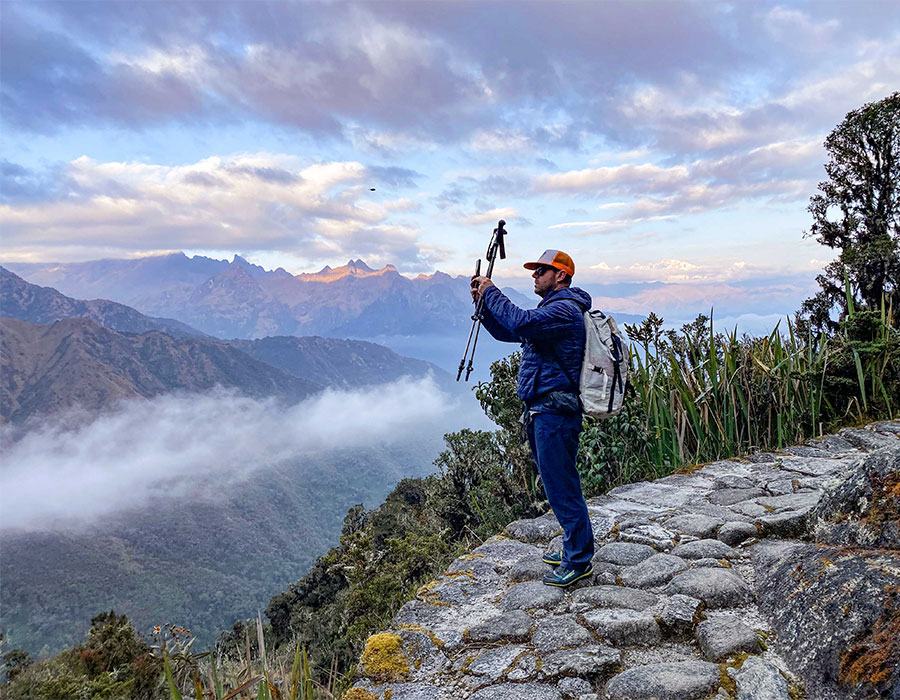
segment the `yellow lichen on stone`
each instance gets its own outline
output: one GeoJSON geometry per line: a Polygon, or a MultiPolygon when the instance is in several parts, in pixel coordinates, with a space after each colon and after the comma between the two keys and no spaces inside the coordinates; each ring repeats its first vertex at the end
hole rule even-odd
{"type": "Polygon", "coordinates": [[[343,696],[345,700],[379,700],[379,697],[364,689],[356,687],[351,689],[343,696]]]}
{"type": "Polygon", "coordinates": [[[675,473],[684,475],[693,473],[713,463],[712,462],[708,462],[706,463],[702,463],[690,465],[683,466],[677,469],[675,473]]]}
{"type": "Polygon", "coordinates": [[[438,580],[432,580],[432,581],[420,587],[416,593],[416,597],[423,602],[435,606],[443,606],[448,607],[450,604],[440,599],[437,593],[433,592],[433,589],[442,583],[438,580]]]}
{"type": "Polygon", "coordinates": [[[463,555],[458,558],[461,560],[466,561],[478,558],[484,558],[484,554],[479,554],[471,553],[469,554],[463,555]]]}
{"type": "Polygon", "coordinates": [[[728,661],[719,664],[719,669],[720,687],[726,691],[730,697],[735,697],[737,690],[736,683],[728,673],[728,668],[740,669],[749,655],[743,651],[734,656],[728,661]]]}
{"type": "Polygon", "coordinates": [[[429,594],[432,590],[435,587],[439,584],[439,580],[433,580],[419,587],[416,593],[417,596],[425,596],[429,594]]]}
{"type": "Polygon", "coordinates": [[[447,571],[442,575],[449,578],[456,578],[464,576],[473,579],[475,578],[475,573],[471,570],[459,570],[455,571],[447,571]]]}
{"type": "Polygon", "coordinates": [[[404,680],[409,676],[410,670],[408,662],[402,652],[402,640],[398,635],[390,633],[380,633],[370,636],[366,641],[362,656],[362,662],[366,675],[374,679],[385,682],[404,680]]]}
{"type": "Polygon", "coordinates": [[[420,625],[412,624],[400,624],[396,626],[400,629],[425,634],[437,648],[443,649],[445,645],[445,642],[439,638],[430,630],[420,625]]]}

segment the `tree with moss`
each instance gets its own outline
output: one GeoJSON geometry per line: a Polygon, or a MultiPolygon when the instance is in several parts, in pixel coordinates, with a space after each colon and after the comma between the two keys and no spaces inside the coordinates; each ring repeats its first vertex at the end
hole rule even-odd
{"type": "Polygon", "coordinates": [[[814,220],[805,235],[840,252],[817,278],[821,291],[803,303],[798,319],[804,327],[832,332],[837,331],[838,323],[833,317],[835,310],[842,319],[848,312],[847,285],[855,305],[871,311],[878,310],[884,297],[896,307],[900,297],[900,91],[853,111],[829,134],[824,144],[829,158],[825,166],[827,179],[818,185],[819,192],[811,197],[808,209],[814,220]]]}

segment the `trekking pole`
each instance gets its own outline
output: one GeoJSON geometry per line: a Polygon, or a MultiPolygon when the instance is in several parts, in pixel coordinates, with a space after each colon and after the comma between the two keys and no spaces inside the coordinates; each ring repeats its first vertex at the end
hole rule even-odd
{"type": "MultiPolygon", "coordinates": [[[[481,297],[476,304],[476,308],[472,318],[473,323],[469,333],[464,353],[458,368],[457,381],[459,381],[464,368],[466,372],[465,381],[468,381],[473,368],[473,361],[478,338],[482,324],[484,301],[481,297]]],[[[501,259],[506,258],[504,238],[506,234],[504,220],[500,220],[492,235],[486,254],[488,265],[485,277],[491,278],[498,251],[501,259]]],[[[475,277],[480,276],[481,259],[477,259],[475,277]]]]}

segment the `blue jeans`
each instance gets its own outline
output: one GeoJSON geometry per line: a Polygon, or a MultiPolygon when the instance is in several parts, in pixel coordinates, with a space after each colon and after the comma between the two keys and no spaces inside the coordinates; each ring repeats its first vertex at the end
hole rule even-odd
{"type": "Polygon", "coordinates": [[[579,437],[582,427],[582,417],[580,413],[574,414],[534,413],[527,422],[527,437],[550,505],[564,531],[562,558],[562,565],[567,568],[582,571],[588,567],[594,553],[594,539],[586,503],[582,491],[576,464],[579,437]]]}

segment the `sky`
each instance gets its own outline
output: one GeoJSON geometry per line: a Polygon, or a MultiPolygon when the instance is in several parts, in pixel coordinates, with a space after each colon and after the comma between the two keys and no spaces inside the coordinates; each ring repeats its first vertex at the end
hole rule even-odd
{"type": "Polygon", "coordinates": [[[824,137],[851,111],[900,87],[900,3],[895,0],[828,2],[471,2],[201,2],[0,2],[0,183],[0,261],[73,261],[177,251],[230,259],[235,253],[270,269],[307,272],[361,258],[374,268],[393,263],[403,274],[470,274],[499,218],[507,222],[508,259],[496,262],[497,281],[528,291],[528,274],[521,266],[548,248],[566,250],[576,262],[576,283],[610,284],[599,305],[631,313],[702,310],[717,304],[765,318],[792,310],[815,290],[815,276],[836,253],[803,236],[811,219],[805,208],[824,174],[824,137]]]}

